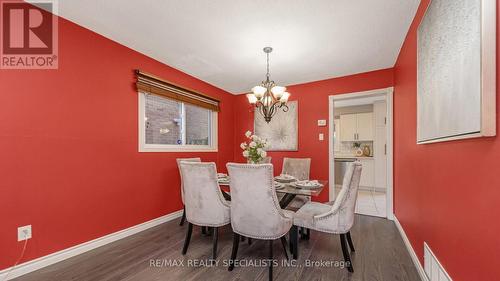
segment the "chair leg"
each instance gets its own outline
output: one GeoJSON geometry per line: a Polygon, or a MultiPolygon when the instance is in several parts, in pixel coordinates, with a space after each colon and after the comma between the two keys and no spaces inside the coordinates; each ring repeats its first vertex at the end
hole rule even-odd
{"type": "Polygon", "coordinates": [[[283,249],[285,253],[286,259],[289,260],[289,258],[287,248],[287,243],[286,238],[287,237],[283,236],[280,238],[283,249]]]}
{"type": "Polygon", "coordinates": [[[340,234],[340,239],[342,251],[343,253],[344,259],[347,265],[348,271],[352,273],[353,272],[353,268],[352,263],[350,257],[349,251],[347,248],[346,234],[340,234]]]}
{"type": "Polygon", "coordinates": [[[229,263],[228,271],[232,271],[234,268],[235,261],[237,254],[239,244],[240,240],[240,235],[236,233],[233,233],[233,243],[231,257],[229,263]]]}
{"type": "Polygon", "coordinates": [[[270,240],[268,241],[269,245],[269,262],[270,260],[269,269],[269,280],[272,281],[273,279],[273,244],[274,240],[270,240]]]}
{"type": "Polygon", "coordinates": [[[205,226],[202,226],[201,229],[202,234],[205,235],[207,234],[207,230],[205,226]]]}
{"type": "Polygon", "coordinates": [[[213,227],[213,245],[212,254],[212,258],[214,261],[217,257],[217,253],[218,237],[218,227],[213,227]]]}
{"type": "Polygon", "coordinates": [[[310,229],[303,227],[302,226],[299,230],[300,239],[305,240],[309,240],[310,236],[309,237],[310,233],[310,229]]]}
{"type": "Polygon", "coordinates": [[[293,260],[298,258],[298,227],[293,225],[290,231],[293,248],[292,253],[293,260]]]}
{"type": "Polygon", "coordinates": [[[186,234],[185,240],[182,252],[183,255],[185,255],[187,251],[190,241],[192,232],[193,224],[189,222],[188,223],[188,228],[186,234]]]}
{"type": "Polygon", "coordinates": [[[355,250],[352,239],[351,238],[350,232],[347,232],[346,235],[347,241],[352,252],[355,252],[355,250]]]}
{"type": "Polygon", "coordinates": [[[184,207],[180,223],[179,224],[180,226],[184,226],[183,225],[186,219],[186,212],[185,207],[184,207]]]}

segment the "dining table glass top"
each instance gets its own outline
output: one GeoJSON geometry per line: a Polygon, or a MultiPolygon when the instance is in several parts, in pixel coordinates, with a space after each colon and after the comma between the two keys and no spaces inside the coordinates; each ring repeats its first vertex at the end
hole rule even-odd
{"type": "MultiPolygon", "coordinates": [[[[287,183],[277,182],[275,181],[276,188],[276,192],[279,193],[298,195],[311,196],[317,196],[321,193],[324,188],[328,183],[328,181],[322,180],[318,180],[320,187],[310,188],[304,188],[296,187],[293,182],[287,183]]],[[[223,178],[218,178],[218,182],[220,186],[230,186],[230,177],[221,177],[223,178]]]]}

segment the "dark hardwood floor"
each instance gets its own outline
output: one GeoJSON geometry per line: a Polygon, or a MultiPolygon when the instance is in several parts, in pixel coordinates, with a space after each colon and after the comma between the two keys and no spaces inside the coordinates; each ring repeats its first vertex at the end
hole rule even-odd
{"type": "MultiPolygon", "coordinates": [[[[136,280],[140,281],[159,280],[202,280],[206,281],[217,280],[268,280],[268,269],[264,265],[258,266],[237,267],[231,272],[227,272],[227,266],[223,263],[229,259],[232,242],[232,233],[230,225],[219,230],[219,249],[218,253],[219,265],[210,267],[188,264],[189,260],[208,260],[211,256],[212,237],[203,236],[199,227],[194,228],[190,246],[185,257],[181,253],[186,228],[186,224],[182,227],[178,226],[178,219],[99,248],[15,279],[21,281],[103,280],[136,280]],[[177,266],[175,264],[152,267],[151,262],[168,262],[185,264],[177,266]]],[[[420,279],[396,227],[393,222],[379,218],[358,215],[351,233],[356,251],[352,256],[354,273],[349,273],[347,269],[326,265],[306,266],[308,261],[343,261],[339,235],[330,235],[311,231],[310,241],[300,241],[300,252],[296,267],[285,267],[280,265],[274,268],[274,280],[359,280],[374,281],[407,280],[416,281],[420,279]]],[[[250,246],[245,242],[240,244],[238,257],[246,260],[247,264],[260,262],[267,257],[267,244],[261,241],[254,241],[250,246]]],[[[275,258],[281,260],[285,259],[279,239],[274,245],[275,258]]]]}

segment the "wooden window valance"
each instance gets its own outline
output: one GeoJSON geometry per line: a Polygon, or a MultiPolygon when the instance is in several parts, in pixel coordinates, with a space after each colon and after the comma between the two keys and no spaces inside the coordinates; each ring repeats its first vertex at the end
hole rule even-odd
{"type": "Polygon", "coordinates": [[[143,72],[140,70],[136,70],[137,82],[136,81],[137,90],[142,92],[164,96],[175,100],[187,103],[208,109],[216,112],[220,111],[219,100],[192,90],[180,86],[162,79],[153,75],[143,72]]]}

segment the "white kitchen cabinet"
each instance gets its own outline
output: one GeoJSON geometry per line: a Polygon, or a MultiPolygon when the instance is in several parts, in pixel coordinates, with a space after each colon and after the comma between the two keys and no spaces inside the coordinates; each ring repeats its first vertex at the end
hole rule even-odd
{"type": "Polygon", "coordinates": [[[369,141],[373,140],[373,115],[370,111],[369,113],[345,114],[340,115],[341,132],[340,139],[342,141],[369,141]]]}
{"type": "Polygon", "coordinates": [[[341,150],[340,143],[340,119],[334,119],[334,151],[339,151],[341,150]]]}
{"type": "Polygon", "coordinates": [[[358,113],[360,114],[356,114],[357,118],[357,136],[356,140],[363,141],[369,141],[373,140],[374,136],[373,131],[373,113],[358,113]]]}
{"type": "Polygon", "coordinates": [[[340,140],[343,141],[355,141],[356,139],[357,127],[357,118],[356,114],[343,114],[341,115],[340,116],[340,140]]]}
{"type": "Polygon", "coordinates": [[[372,159],[359,159],[362,165],[362,170],[361,174],[360,183],[359,185],[363,187],[368,187],[372,188],[374,186],[375,174],[375,169],[374,160],[372,159]]]}

